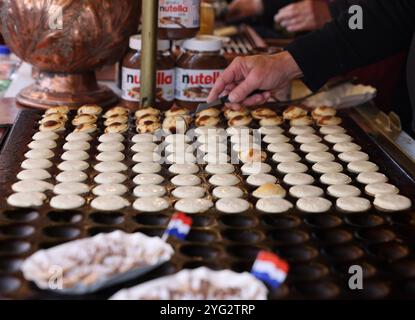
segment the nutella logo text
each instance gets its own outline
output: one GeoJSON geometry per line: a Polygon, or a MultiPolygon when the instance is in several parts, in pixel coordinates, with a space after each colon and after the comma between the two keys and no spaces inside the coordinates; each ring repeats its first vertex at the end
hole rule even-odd
{"type": "Polygon", "coordinates": [[[159,7],[160,12],[173,13],[186,13],[190,10],[189,9],[187,6],[181,5],[166,5],[164,6],[160,5],[160,9],[159,7]]]}
{"type": "Polygon", "coordinates": [[[191,74],[186,74],[182,76],[182,83],[186,84],[195,85],[213,85],[220,76],[222,72],[215,72],[212,74],[204,74],[202,73],[193,75],[191,74]]]}
{"type": "MultiPolygon", "coordinates": [[[[160,72],[157,72],[156,81],[157,85],[169,85],[173,84],[173,75],[170,73],[166,73],[162,71],[158,71],[160,72]]],[[[131,84],[140,85],[140,74],[135,73],[133,74],[127,74],[126,83],[131,84]]]]}

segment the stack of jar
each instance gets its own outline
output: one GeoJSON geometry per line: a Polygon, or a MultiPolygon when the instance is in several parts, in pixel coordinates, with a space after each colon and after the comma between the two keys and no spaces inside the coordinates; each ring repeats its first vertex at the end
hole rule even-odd
{"type": "MultiPolygon", "coordinates": [[[[156,107],[165,110],[170,108],[174,104],[191,109],[195,108],[200,103],[205,102],[212,87],[227,65],[227,61],[221,53],[223,42],[218,38],[210,36],[196,36],[200,26],[200,0],[159,0],[159,33],[157,63],[157,74],[156,107]],[[169,40],[183,40],[179,55],[173,56],[169,40]]],[[[135,35],[130,38],[130,49],[124,58],[122,69],[122,94],[123,104],[136,109],[140,106],[141,41],[140,35],[135,35]]]]}

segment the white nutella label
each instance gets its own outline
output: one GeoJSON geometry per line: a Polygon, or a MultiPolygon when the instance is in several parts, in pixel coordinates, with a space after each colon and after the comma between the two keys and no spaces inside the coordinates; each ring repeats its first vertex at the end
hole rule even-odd
{"type": "Polygon", "coordinates": [[[158,26],[161,28],[179,29],[184,28],[198,28],[200,25],[200,0],[159,0],[159,21],[158,26]]]}
{"type": "MultiPolygon", "coordinates": [[[[127,101],[138,102],[140,101],[140,80],[141,70],[122,67],[122,99],[127,101]]],[[[159,102],[169,101],[170,102],[174,100],[174,93],[175,69],[171,69],[167,70],[161,70],[157,71],[157,76],[156,80],[157,86],[156,97],[156,101],[159,102]]]]}
{"type": "Polygon", "coordinates": [[[176,68],[176,81],[175,98],[182,101],[199,102],[205,102],[209,94],[215,83],[222,73],[224,71],[221,69],[207,70],[193,70],[178,68],[176,68]]]}

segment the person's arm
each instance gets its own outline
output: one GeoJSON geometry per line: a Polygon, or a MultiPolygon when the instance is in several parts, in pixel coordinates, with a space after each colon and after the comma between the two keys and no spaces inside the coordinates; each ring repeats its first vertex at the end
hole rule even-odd
{"type": "Polygon", "coordinates": [[[345,12],[347,12],[350,7],[350,6],[361,3],[361,0],[328,0],[329,9],[330,9],[331,16],[335,19],[345,12]]]}
{"type": "Polygon", "coordinates": [[[415,0],[365,0],[357,2],[363,9],[363,30],[352,30],[349,25],[350,14],[346,11],[337,18],[320,30],[304,36],[295,41],[287,47],[287,51],[291,54],[303,73],[305,82],[310,89],[315,90],[319,89],[330,77],[347,72],[359,67],[376,62],[388,56],[392,55],[408,48],[415,30],[415,0]]]}
{"type": "Polygon", "coordinates": [[[277,12],[282,8],[294,2],[294,0],[263,0],[263,13],[261,17],[261,20],[264,25],[269,27],[273,27],[275,24],[274,17],[277,12]]]}

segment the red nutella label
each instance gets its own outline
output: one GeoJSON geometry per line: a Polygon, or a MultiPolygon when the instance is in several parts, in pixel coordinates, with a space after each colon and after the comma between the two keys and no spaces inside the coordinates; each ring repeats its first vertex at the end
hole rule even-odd
{"type": "MultiPolygon", "coordinates": [[[[141,70],[122,67],[122,99],[127,101],[138,102],[140,101],[140,80],[141,70]]],[[[157,102],[168,101],[174,101],[174,95],[175,69],[170,69],[168,70],[161,70],[157,71],[157,75],[156,82],[157,83],[156,100],[157,102]]]]}
{"type": "Polygon", "coordinates": [[[183,101],[198,102],[204,102],[207,98],[216,81],[221,75],[223,71],[222,69],[210,70],[193,70],[178,68],[176,68],[176,84],[175,95],[176,99],[183,101]]]}
{"type": "Polygon", "coordinates": [[[158,26],[161,28],[179,29],[182,28],[198,28],[200,24],[200,0],[159,0],[159,21],[158,26]]]}

